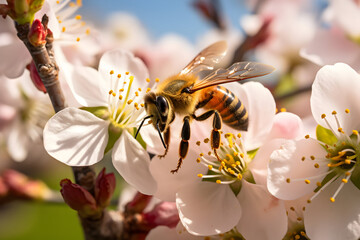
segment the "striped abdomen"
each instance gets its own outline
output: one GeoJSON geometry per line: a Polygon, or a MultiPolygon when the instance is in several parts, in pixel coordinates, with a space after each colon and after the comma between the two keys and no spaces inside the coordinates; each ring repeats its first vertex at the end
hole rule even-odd
{"type": "Polygon", "coordinates": [[[224,123],[229,126],[237,130],[247,130],[248,126],[248,114],[243,103],[230,91],[224,87],[220,86],[215,86],[213,87],[204,89],[200,98],[200,100],[196,108],[200,108],[217,110],[220,114],[224,123]]]}

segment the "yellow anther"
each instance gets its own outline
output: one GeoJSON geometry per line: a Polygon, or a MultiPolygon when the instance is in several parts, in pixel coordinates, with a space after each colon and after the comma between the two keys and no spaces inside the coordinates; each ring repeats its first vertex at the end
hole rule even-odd
{"type": "Polygon", "coordinates": [[[64,27],[62,27],[62,32],[65,32],[66,30],[66,28],[64,27]]]}
{"type": "Polygon", "coordinates": [[[123,98],[123,96],[121,95],[119,95],[119,100],[122,100],[123,98]]]}
{"type": "Polygon", "coordinates": [[[342,179],[343,184],[344,183],[347,183],[349,181],[346,179],[342,179]]]}
{"type": "Polygon", "coordinates": [[[138,91],[141,92],[143,90],[140,88],[138,88],[138,91]]]}
{"type": "Polygon", "coordinates": [[[144,107],[144,104],[142,103],[139,105],[142,107],[144,107]]]}
{"type": "Polygon", "coordinates": [[[146,93],[150,92],[152,90],[149,88],[147,88],[146,93]]]}
{"type": "Polygon", "coordinates": [[[287,111],[286,108],[282,108],[281,107],[280,112],[286,112],[287,111]]]}
{"type": "Polygon", "coordinates": [[[198,174],[197,176],[201,178],[203,177],[203,174],[198,174]]]}
{"type": "Polygon", "coordinates": [[[352,174],[350,172],[346,172],[345,174],[346,176],[350,176],[352,174]]]}
{"type": "Polygon", "coordinates": [[[308,198],[307,203],[311,203],[311,200],[309,199],[308,198]]]}
{"type": "Polygon", "coordinates": [[[208,155],[211,156],[212,152],[210,151],[209,150],[208,155]]]}
{"type": "Polygon", "coordinates": [[[138,96],[139,96],[139,94],[136,90],[135,95],[138,96]]]}
{"type": "Polygon", "coordinates": [[[131,99],[127,101],[127,104],[131,104],[133,100],[131,99]]]}
{"type": "Polygon", "coordinates": [[[359,132],[356,130],[351,131],[354,133],[352,134],[359,135],[359,132]]]}
{"type": "Polygon", "coordinates": [[[121,78],[121,74],[118,74],[117,77],[118,78],[120,79],[121,78]]]}
{"type": "Polygon", "coordinates": [[[159,82],[160,81],[158,77],[157,79],[156,77],[155,82],[159,82]]]}
{"type": "Polygon", "coordinates": [[[244,154],[242,153],[240,153],[240,157],[243,158],[244,158],[244,154]]]}
{"type": "Polygon", "coordinates": [[[302,221],[303,219],[300,217],[297,218],[298,221],[302,221]]]}
{"type": "Polygon", "coordinates": [[[80,7],[82,6],[82,0],[76,0],[76,5],[80,7]]]}
{"type": "Polygon", "coordinates": [[[197,140],[196,145],[200,146],[200,143],[202,142],[198,141],[197,140]]]}
{"type": "Polygon", "coordinates": [[[338,132],[343,133],[345,132],[343,130],[340,126],[338,129],[338,132]]]}
{"type": "Polygon", "coordinates": [[[314,156],[310,156],[311,161],[312,160],[315,160],[315,157],[314,156]]]}
{"type": "Polygon", "coordinates": [[[146,82],[150,82],[150,79],[148,78],[146,78],[146,82]]]}
{"type": "Polygon", "coordinates": [[[118,90],[120,91],[118,92],[123,92],[124,90],[124,88],[122,88],[118,90]]]}
{"type": "Polygon", "coordinates": [[[302,237],[301,236],[297,234],[297,236],[296,234],[294,238],[296,239],[294,240],[298,240],[302,237]]]}
{"type": "Polygon", "coordinates": [[[234,152],[233,154],[235,157],[238,156],[239,153],[235,151],[234,152]]]}
{"type": "Polygon", "coordinates": [[[241,165],[240,161],[237,161],[235,162],[236,166],[240,166],[241,165]]]}
{"type": "Polygon", "coordinates": [[[335,200],[332,196],[330,199],[331,202],[335,202],[335,200]]]}
{"type": "Polygon", "coordinates": [[[85,33],[88,35],[90,34],[90,29],[86,29],[85,33]]]}
{"type": "Polygon", "coordinates": [[[213,169],[213,166],[212,165],[208,165],[208,169],[211,170],[213,169]]]}
{"type": "Polygon", "coordinates": [[[295,208],[294,207],[290,207],[290,210],[295,211],[295,208]]]}
{"type": "Polygon", "coordinates": [[[346,159],[344,162],[346,163],[344,164],[351,164],[351,160],[350,159],[346,159]]]}
{"type": "Polygon", "coordinates": [[[321,117],[322,119],[326,118],[326,114],[322,114],[321,117]]]}
{"type": "Polygon", "coordinates": [[[306,184],[310,184],[310,180],[306,179],[305,182],[306,184]]]}
{"type": "Polygon", "coordinates": [[[305,135],[305,139],[309,139],[311,137],[309,135],[305,135]]]}
{"type": "Polygon", "coordinates": [[[241,138],[241,133],[238,133],[237,136],[239,138],[241,138]]]}
{"type": "Polygon", "coordinates": [[[243,174],[238,173],[237,175],[237,179],[241,180],[243,176],[241,175],[243,174]]]}
{"type": "Polygon", "coordinates": [[[216,180],[217,185],[218,184],[221,184],[221,180],[216,180]]]}
{"type": "Polygon", "coordinates": [[[287,178],[286,181],[288,183],[290,183],[290,178],[287,178]]]}
{"type": "Polygon", "coordinates": [[[336,110],[332,111],[332,115],[336,115],[338,113],[335,111],[336,110]]]}
{"type": "Polygon", "coordinates": [[[234,159],[232,155],[230,154],[226,154],[226,156],[229,160],[230,163],[234,162],[234,159]]]}
{"type": "Polygon", "coordinates": [[[305,206],[301,209],[304,211],[305,211],[306,207],[305,206]]]}
{"type": "Polygon", "coordinates": [[[78,43],[80,40],[80,38],[78,36],[76,40],[78,43]]]}
{"type": "Polygon", "coordinates": [[[59,24],[61,24],[63,22],[60,20],[58,20],[59,24]]]}
{"type": "Polygon", "coordinates": [[[75,18],[77,20],[81,20],[82,16],[81,18],[81,15],[76,15],[75,18]]]}
{"type": "Polygon", "coordinates": [[[304,155],[301,159],[303,161],[306,159],[304,155]]]}
{"type": "Polygon", "coordinates": [[[315,184],[319,187],[321,187],[322,186],[321,182],[318,182],[315,184]]]}
{"type": "Polygon", "coordinates": [[[350,113],[350,110],[349,109],[345,109],[345,113],[350,113]]]}
{"type": "Polygon", "coordinates": [[[126,75],[129,75],[129,72],[125,72],[126,75]]]}
{"type": "Polygon", "coordinates": [[[56,1],[57,4],[61,3],[59,2],[61,1],[56,1]]]}
{"type": "Polygon", "coordinates": [[[314,166],[315,168],[319,168],[319,164],[317,163],[315,163],[314,166]]]}
{"type": "Polygon", "coordinates": [[[276,108],[275,111],[275,113],[278,113],[278,108],[276,108]]]}
{"type": "Polygon", "coordinates": [[[113,90],[110,90],[109,93],[109,95],[113,93],[113,90]]]}
{"type": "Polygon", "coordinates": [[[110,75],[114,74],[114,71],[112,69],[110,72],[110,75]]]}
{"type": "Polygon", "coordinates": [[[209,138],[205,138],[207,139],[204,139],[204,143],[208,143],[209,142],[209,138]]]}
{"type": "Polygon", "coordinates": [[[199,154],[201,158],[202,157],[205,155],[202,153],[199,154]]]}
{"type": "Polygon", "coordinates": [[[201,161],[200,157],[199,159],[198,157],[196,160],[197,163],[200,163],[201,161]]]}
{"type": "Polygon", "coordinates": [[[115,97],[116,95],[115,91],[114,93],[113,91],[112,96],[115,97]]]}

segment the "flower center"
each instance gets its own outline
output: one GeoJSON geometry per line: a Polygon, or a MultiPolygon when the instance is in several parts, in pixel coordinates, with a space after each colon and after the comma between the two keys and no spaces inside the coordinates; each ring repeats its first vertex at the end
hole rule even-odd
{"type": "MultiPolygon", "coordinates": [[[[225,144],[222,143],[220,148],[218,152],[218,156],[223,160],[219,161],[213,152],[209,152],[207,156],[201,153],[199,158],[197,158],[197,162],[202,164],[208,168],[208,171],[206,175],[202,174],[197,175],[204,180],[212,181],[221,184],[231,184],[237,181],[241,181],[244,177],[246,178],[250,177],[251,173],[249,172],[247,167],[249,162],[249,158],[243,146],[241,139],[240,140],[241,135],[239,133],[236,138],[233,134],[229,133],[225,135],[225,144]],[[238,143],[235,142],[239,139],[238,143]]],[[[205,139],[204,142],[208,143],[210,139],[205,139]]],[[[199,141],[197,144],[200,145],[199,141]]]]}

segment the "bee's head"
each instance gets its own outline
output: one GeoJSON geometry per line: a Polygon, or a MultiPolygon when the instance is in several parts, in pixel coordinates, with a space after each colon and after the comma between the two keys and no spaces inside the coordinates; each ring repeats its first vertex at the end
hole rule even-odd
{"type": "Polygon", "coordinates": [[[160,131],[162,132],[166,129],[168,124],[170,123],[169,119],[170,115],[169,113],[171,109],[170,110],[170,105],[168,99],[165,97],[161,95],[156,96],[156,94],[152,92],[151,92],[146,95],[145,96],[144,101],[145,105],[145,109],[147,112],[151,117],[152,122],[155,128],[159,127],[160,131]]]}

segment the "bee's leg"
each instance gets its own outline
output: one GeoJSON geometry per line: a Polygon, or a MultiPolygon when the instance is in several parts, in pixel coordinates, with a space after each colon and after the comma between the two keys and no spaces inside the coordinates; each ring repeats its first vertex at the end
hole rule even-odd
{"type": "Polygon", "coordinates": [[[188,152],[189,145],[188,141],[190,138],[190,116],[186,116],[185,118],[184,116],[184,123],[182,128],[181,135],[182,140],[181,140],[179,149],[179,153],[180,159],[179,157],[178,163],[176,169],[172,170],[171,169],[171,173],[175,173],[178,171],[182,164],[183,159],[185,158],[188,152]]]}
{"type": "Polygon", "coordinates": [[[169,148],[170,138],[170,126],[165,130],[164,135],[164,141],[166,146],[164,154],[160,155],[157,156],[160,158],[161,158],[165,157],[167,153],[169,148]]]}
{"type": "Polygon", "coordinates": [[[214,110],[210,110],[208,111],[197,117],[198,116],[193,115],[194,119],[198,121],[203,121],[209,118],[213,114],[214,114],[213,123],[213,129],[211,133],[211,147],[213,150],[215,155],[220,162],[221,160],[217,153],[217,149],[219,149],[221,140],[220,134],[219,130],[220,130],[222,126],[222,122],[221,117],[218,111],[214,110]]]}

